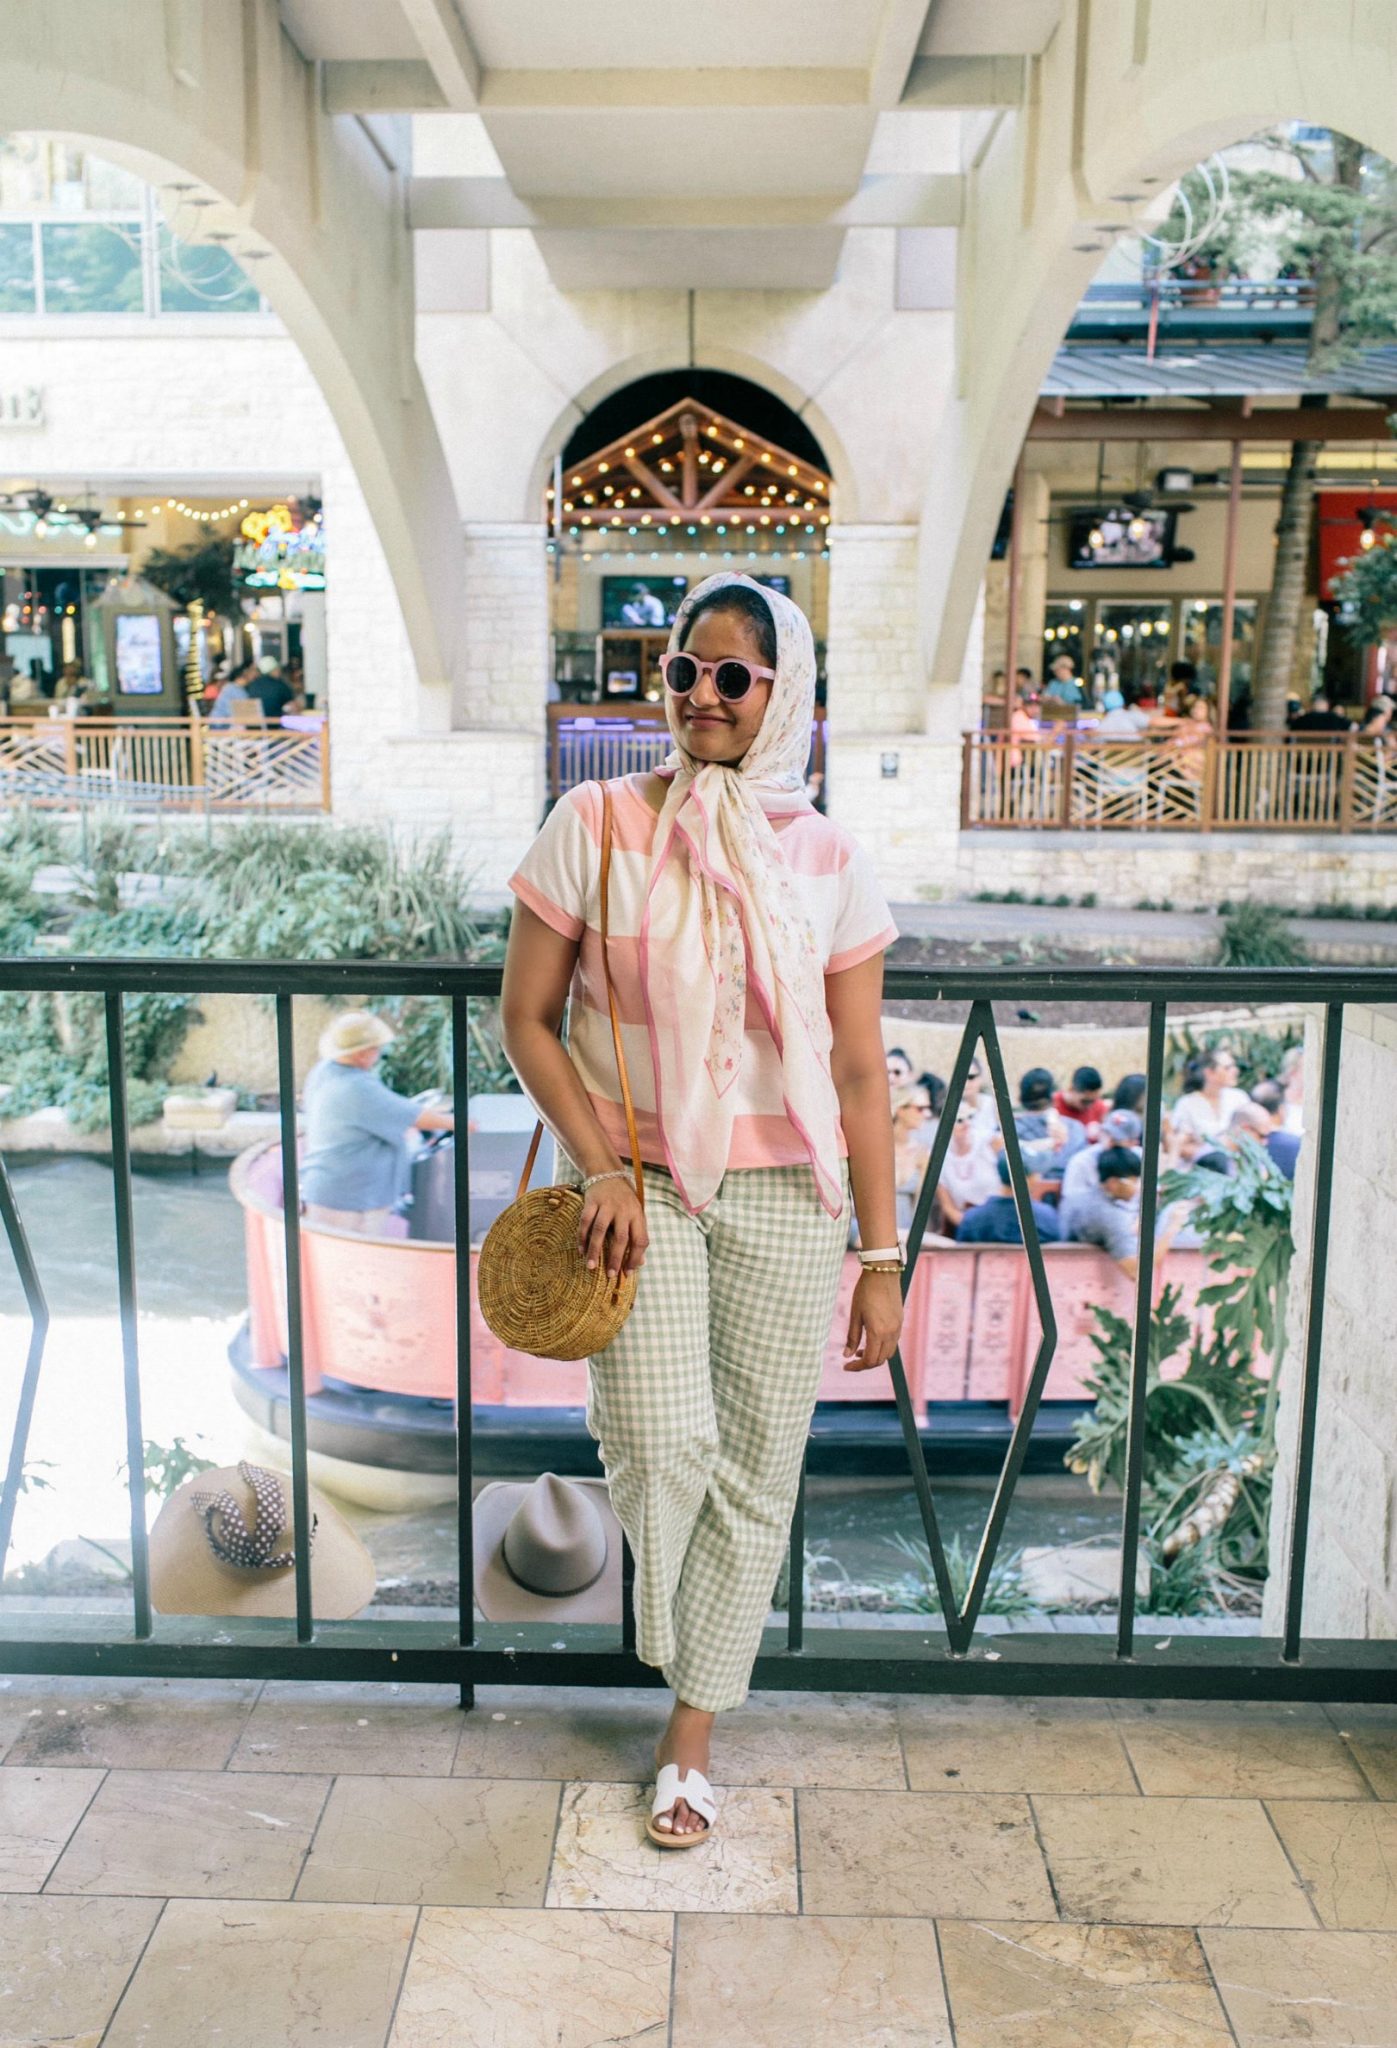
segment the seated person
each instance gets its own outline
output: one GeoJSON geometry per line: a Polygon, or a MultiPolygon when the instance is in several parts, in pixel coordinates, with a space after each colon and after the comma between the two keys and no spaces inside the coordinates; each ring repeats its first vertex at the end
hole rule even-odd
{"type": "MultiPolygon", "coordinates": [[[[968,1210],[964,1215],[957,1232],[957,1243],[1006,1244],[1023,1244],[1024,1240],[1011,1187],[1011,1175],[1007,1156],[1001,1155],[997,1163],[997,1175],[1002,1192],[968,1210]]],[[[1052,1208],[1040,1199],[1031,1198],[1031,1210],[1037,1234],[1041,1242],[1057,1242],[1061,1234],[1058,1216],[1052,1208]]],[[[1030,1175],[1030,1192],[1034,1180],[1030,1175]]]]}
{"type": "Polygon", "coordinates": [[[1015,1126],[1022,1145],[1034,1151],[1045,1194],[1056,1202],[1067,1160],[1087,1142],[1085,1126],[1081,1122],[1064,1120],[1054,1105],[1054,1081],[1049,1069],[1035,1068],[1025,1072],[1020,1081],[1020,1107],[1015,1112],[1015,1126]]]}
{"type": "Polygon", "coordinates": [[[938,1185],[938,1197],[946,1230],[955,1236],[968,1210],[997,1197],[1000,1184],[995,1159],[998,1136],[987,1138],[976,1126],[976,1112],[968,1102],[962,1101],[956,1112],[952,1133],[938,1185]]]}
{"type": "Polygon", "coordinates": [[[373,1070],[395,1034],[382,1019],[366,1011],[346,1011],[333,1018],[320,1037],[320,1059],[307,1075],[304,1091],[305,1140],[299,1176],[306,1222],[370,1236],[382,1235],[395,1202],[409,1189],[410,1160],[405,1138],[409,1129],[453,1130],[455,1118],[449,1110],[429,1108],[392,1091],[373,1070]]]}
{"type": "Polygon", "coordinates": [[[1061,1216],[1064,1235],[1077,1242],[1093,1244],[1106,1250],[1123,1272],[1134,1279],[1138,1270],[1139,1226],[1139,1191],[1142,1168],[1140,1154],[1126,1145],[1106,1145],[1095,1156],[1096,1179],[1069,1205],[1064,1201],[1061,1216]]]}
{"type": "Polygon", "coordinates": [[[1143,1128],[1140,1116],[1130,1109],[1112,1109],[1090,1133],[1091,1143],[1075,1152],[1069,1160],[1063,1174],[1059,1211],[1065,1235],[1069,1237],[1073,1234],[1068,1218],[1069,1209],[1076,1202],[1092,1198],[1099,1183],[1097,1165],[1101,1146],[1122,1145],[1138,1151],[1142,1142],[1143,1128]]]}
{"type": "Polygon", "coordinates": [[[1272,1160],[1287,1180],[1294,1180],[1301,1142],[1301,1134],[1287,1126],[1287,1105],[1285,1088],[1279,1080],[1269,1079],[1258,1083],[1251,1091],[1251,1100],[1263,1113],[1267,1120],[1263,1141],[1272,1160]]]}
{"type": "Polygon", "coordinates": [[[1100,1122],[1108,1112],[1103,1093],[1103,1081],[1100,1072],[1092,1066],[1082,1065],[1074,1071],[1069,1088],[1058,1090],[1053,1097],[1053,1106],[1064,1120],[1077,1122],[1088,1127],[1100,1122]]]}

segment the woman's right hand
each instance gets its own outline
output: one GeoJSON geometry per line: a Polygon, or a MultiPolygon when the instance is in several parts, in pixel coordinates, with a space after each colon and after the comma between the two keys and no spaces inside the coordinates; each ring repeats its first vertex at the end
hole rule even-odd
{"type": "Polygon", "coordinates": [[[639,1270],[649,1243],[643,1207],[630,1180],[618,1179],[601,1181],[585,1192],[579,1231],[579,1251],[590,1270],[602,1263],[612,1278],[639,1270]]]}

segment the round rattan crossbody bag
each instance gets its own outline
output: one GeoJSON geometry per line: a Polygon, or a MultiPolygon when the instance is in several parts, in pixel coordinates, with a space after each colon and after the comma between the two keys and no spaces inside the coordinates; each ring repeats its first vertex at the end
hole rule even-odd
{"type": "MultiPolygon", "coordinates": [[[[635,1297],[637,1275],[623,1273],[614,1281],[601,1264],[589,1271],[577,1245],[584,1198],[576,1188],[559,1184],[527,1191],[544,1126],[537,1123],[516,1198],[492,1225],[480,1249],[477,1276],[480,1311],[492,1332],[511,1348],[546,1358],[574,1360],[599,1352],[612,1341],[627,1317],[635,1297]]],[[[600,928],[607,997],[636,1191],[644,1210],[644,1188],[638,1136],[607,949],[609,880],[613,825],[611,796],[604,783],[600,886],[600,928]]]]}

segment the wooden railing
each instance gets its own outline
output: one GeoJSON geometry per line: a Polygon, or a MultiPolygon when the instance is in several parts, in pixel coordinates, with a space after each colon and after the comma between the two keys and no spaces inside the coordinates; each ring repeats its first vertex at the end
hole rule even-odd
{"type": "Polygon", "coordinates": [[[0,719],[0,803],[25,802],[50,809],[104,802],[150,808],[229,810],[323,811],[330,808],[328,727],[312,731],[291,730],[274,723],[265,726],[212,726],[200,718],[102,719],[0,719]]]}
{"type": "Polygon", "coordinates": [[[1397,744],[1341,735],[1246,734],[1192,739],[1197,727],[1182,727],[1178,735],[1154,733],[1138,739],[1103,738],[1074,730],[1030,738],[980,731],[964,737],[961,825],[966,829],[1256,830],[1352,832],[1397,831],[1397,744]]]}

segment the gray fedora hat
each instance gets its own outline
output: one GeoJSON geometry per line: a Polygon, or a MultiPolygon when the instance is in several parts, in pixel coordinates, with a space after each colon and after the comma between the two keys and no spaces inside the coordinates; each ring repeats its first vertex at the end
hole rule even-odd
{"type": "Polygon", "coordinates": [[[564,1619],[619,1622],[621,1617],[621,1529],[610,1503],[605,1480],[568,1478],[545,1472],[531,1482],[492,1482],[481,1489],[473,1502],[475,1600],[481,1616],[491,1621],[564,1619]]]}

